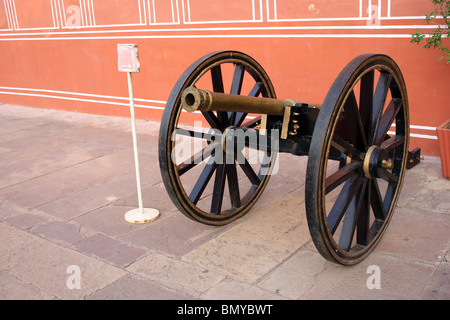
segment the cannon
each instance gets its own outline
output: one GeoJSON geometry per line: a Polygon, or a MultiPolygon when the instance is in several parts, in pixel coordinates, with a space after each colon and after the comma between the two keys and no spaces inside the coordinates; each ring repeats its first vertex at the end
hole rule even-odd
{"type": "Polygon", "coordinates": [[[285,100],[277,99],[273,85],[263,67],[249,55],[236,51],[221,51],[208,54],[194,62],[178,79],[168,99],[161,123],[159,138],[159,163],[164,185],[173,203],[184,215],[198,222],[218,226],[232,222],[246,214],[260,197],[271,176],[278,171],[277,153],[288,153],[298,156],[308,156],[305,180],[305,204],[308,226],[313,241],[319,253],[328,260],[343,265],[353,265],[362,261],[371,253],[385,232],[393,215],[403,182],[405,171],[419,162],[420,149],[409,152],[409,116],[407,92],[403,76],[397,64],[388,56],[381,54],[364,54],[353,59],[337,76],[322,104],[290,99],[285,100]]]}

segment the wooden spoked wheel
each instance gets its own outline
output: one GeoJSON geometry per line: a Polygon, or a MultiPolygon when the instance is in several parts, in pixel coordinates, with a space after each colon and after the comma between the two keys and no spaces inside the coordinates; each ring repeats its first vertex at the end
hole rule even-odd
{"type": "Polygon", "coordinates": [[[368,54],[357,57],[347,65],[339,75],[327,95],[316,122],[310,148],[307,169],[305,197],[308,223],[312,238],[318,251],[328,260],[345,265],[355,264],[365,259],[378,243],[386,230],[393,214],[403,181],[407,160],[409,132],[408,100],[404,80],[398,67],[392,59],[384,55],[372,55],[368,54]]]}
{"type": "Polygon", "coordinates": [[[190,218],[206,224],[223,225],[235,220],[248,212],[261,195],[270,177],[270,171],[275,161],[276,153],[266,149],[250,148],[249,144],[229,150],[225,146],[224,141],[231,137],[230,132],[240,132],[256,138],[260,123],[260,115],[237,112],[221,112],[213,111],[189,113],[182,109],[180,102],[183,91],[188,87],[193,86],[197,88],[216,92],[261,97],[275,98],[275,94],[271,81],[261,66],[249,56],[235,51],[223,51],[209,54],[196,61],[183,73],[170,94],[161,123],[159,143],[159,163],[164,184],[170,197],[178,209],[190,218]]]}

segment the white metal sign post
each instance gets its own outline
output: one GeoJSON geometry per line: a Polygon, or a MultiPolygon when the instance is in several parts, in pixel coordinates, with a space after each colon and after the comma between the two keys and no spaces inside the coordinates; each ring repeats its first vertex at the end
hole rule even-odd
{"type": "Polygon", "coordinates": [[[137,188],[139,208],[128,211],[125,215],[125,220],[128,222],[137,224],[150,222],[156,220],[159,216],[159,212],[157,209],[149,208],[143,208],[140,174],[137,140],[136,125],[134,105],[134,100],[132,84],[132,79],[131,72],[139,72],[140,66],[138,56],[138,48],[136,44],[118,44],[117,48],[118,52],[118,63],[119,71],[127,73],[131,118],[133,142],[135,163],[137,188]]]}

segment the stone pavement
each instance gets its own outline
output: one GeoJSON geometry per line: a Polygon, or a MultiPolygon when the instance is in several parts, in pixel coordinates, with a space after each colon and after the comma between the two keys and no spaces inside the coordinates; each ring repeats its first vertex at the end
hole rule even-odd
{"type": "Polygon", "coordinates": [[[381,242],[368,259],[353,267],[343,267],[325,261],[317,252],[309,235],[304,206],[304,178],[307,158],[281,154],[279,173],[273,176],[261,199],[245,217],[225,227],[211,227],[191,221],[176,210],[166,193],[160,177],[157,155],[158,122],[138,121],[137,126],[142,178],[144,206],[158,208],[161,213],[160,218],[150,224],[132,225],[124,221],[124,214],[138,205],[129,119],[23,107],[1,104],[0,109],[0,299],[152,299],[177,300],[256,299],[260,300],[329,299],[450,299],[450,181],[442,177],[439,158],[427,157],[418,166],[407,172],[401,198],[390,226],[381,242]],[[367,286],[373,264],[379,267],[381,288],[370,290],[367,286]]]}

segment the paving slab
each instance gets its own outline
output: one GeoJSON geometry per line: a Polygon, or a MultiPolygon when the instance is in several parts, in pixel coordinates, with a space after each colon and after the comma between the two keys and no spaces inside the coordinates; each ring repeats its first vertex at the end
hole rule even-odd
{"type": "Polygon", "coordinates": [[[440,213],[431,211],[424,211],[423,209],[397,208],[392,219],[390,226],[376,250],[379,253],[383,252],[410,260],[415,260],[431,264],[438,265],[443,261],[444,257],[450,246],[449,232],[450,228],[450,223],[449,214],[440,213]]]}
{"type": "Polygon", "coordinates": [[[20,280],[15,277],[5,273],[0,272],[0,299],[5,300],[51,300],[56,299],[56,297],[43,291],[43,290],[20,280]]]}
{"type": "MultiPolygon", "coordinates": [[[[124,277],[86,297],[86,300],[150,300],[148,299],[157,300],[194,300],[195,298],[176,290],[172,290],[148,279],[132,274],[130,274],[124,277]]],[[[155,311],[154,309],[150,308],[150,310],[155,311]]]]}
{"type": "Polygon", "coordinates": [[[223,280],[225,276],[211,271],[185,262],[175,258],[171,258],[162,254],[155,253],[143,258],[129,266],[127,270],[162,284],[167,287],[172,288],[180,292],[184,292],[192,296],[197,297],[215,286],[223,280]]]}
{"type": "MultiPolygon", "coordinates": [[[[126,275],[126,272],[120,269],[72,250],[60,246],[31,234],[0,223],[0,238],[2,245],[0,248],[0,267],[3,272],[37,288],[45,294],[57,297],[63,299],[80,299],[86,296],[126,275]],[[67,284],[71,274],[67,272],[70,266],[76,266],[80,268],[80,289],[72,289],[67,284]]],[[[0,296],[3,296],[3,291],[0,296]]]]}
{"type": "Polygon", "coordinates": [[[450,233],[450,181],[442,176],[439,158],[426,156],[420,164],[406,173],[405,181],[395,214],[385,235],[373,253],[364,261],[354,267],[343,267],[324,260],[314,247],[308,230],[304,202],[305,178],[307,158],[283,154],[279,158],[279,171],[272,176],[263,195],[247,215],[227,226],[213,227],[197,223],[182,215],[171,202],[162,182],[157,157],[159,122],[137,120],[138,138],[144,206],[160,209],[161,216],[150,224],[134,225],[125,221],[124,213],[138,207],[130,119],[0,104],[0,299],[13,300],[89,299],[202,300],[274,300],[369,299],[450,300],[450,233]]]}
{"type": "Polygon", "coordinates": [[[420,299],[431,300],[449,300],[450,294],[450,263],[446,262],[442,262],[437,269],[433,275],[432,279],[428,283],[423,290],[420,295],[420,299]]]}
{"type": "Polygon", "coordinates": [[[206,292],[199,298],[209,300],[235,300],[239,301],[242,300],[246,301],[259,300],[263,301],[274,300],[288,300],[288,299],[277,293],[272,292],[246,282],[229,278],[226,278],[217,285],[206,292]]]}
{"type": "Polygon", "coordinates": [[[46,223],[42,223],[32,228],[30,232],[53,242],[58,243],[64,246],[69,246],[80,241],[84,239],[84,236],[80,233],[79,226],[73,222],[67,221],[51,221],[46,223]]]}
{"type": "Polygon", "coordinates": [[[102,260],[109,262],[119,267],[124,268],[141,257],[147,252],[142,248],[134,247],[100,233],[98,233],[76,243],[74,247],[76,250],[85,254],[97,257],[102,260]]]}
{"type": "Polygon", "coordinates": [[[184,256],[184,260],[217,270],[238,279],[254,283],[265,274],[274,268],[310,240],[307,228],[305,215],[299,214],[297,207],[303,204],[303,200],[296,193],[292,193],[264,208],[260,207],[253,210],[251,214],[244,218],[233,227],[184,256]]]}
{"type": "Polygon", "coordinates": [[[432,265],[422,263],[374,253],[361,263],[355,266],[349,267],[329,266],[321,273],[313,287],[303,294],[300,298],[305,299],[322,299],[326,300],[339,299],[352,299],[361,300],[374,299],[378,300],[385,299],[392,299],[411,300],[418,299],[423,289],[430,280],[436,268],[432,265]],[[370,276],[374,274],[370,266],[376,266],[379,271],[379,288],[366,283],[371,280],[370,276]]]}
{"type": "Polygon", "coordinates": [[[130,232],[122,236],[121,240],[147,248],[147,250],[160,251],[170,255],[180,257],[196,248],[212,238],[218,233],[223,231],[219,228],[205,225],[197,223],[178,213],[176,214],[170,213],[166,214],[163,212],[161,217],[153,223],[135,228],[130,232]]]}

